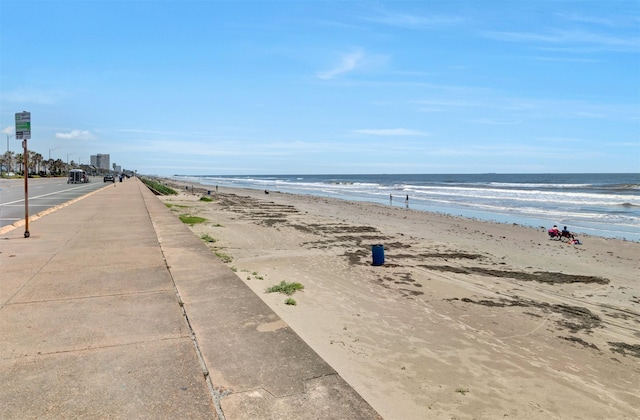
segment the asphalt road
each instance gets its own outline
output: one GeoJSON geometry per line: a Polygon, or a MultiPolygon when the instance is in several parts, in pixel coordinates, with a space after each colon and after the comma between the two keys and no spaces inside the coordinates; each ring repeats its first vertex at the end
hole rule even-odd
{"type": "MultiPolygon", "coordinates": [[[[101,188],[113,185],[109,182],[104,184],[102,177],[90,177],[90,182],[85,184],[67,184],[67,178],[37,178],[28,180],[28,190],[29,194],[28,211],[31,216],[84,195],[101,188]]],[[[24,179],[0,179],[0,228],[24,219],[25,215],[24,190],[24,179]]]]}

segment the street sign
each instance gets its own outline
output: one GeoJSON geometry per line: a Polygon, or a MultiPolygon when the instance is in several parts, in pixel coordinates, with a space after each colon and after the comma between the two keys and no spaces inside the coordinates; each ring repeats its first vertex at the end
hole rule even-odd
{"type": "Polygon", "coordinates": [[[16,139],[31,139],[31,117],[30,112],[21,112],[15,114],[15,127],[16,139]]]}

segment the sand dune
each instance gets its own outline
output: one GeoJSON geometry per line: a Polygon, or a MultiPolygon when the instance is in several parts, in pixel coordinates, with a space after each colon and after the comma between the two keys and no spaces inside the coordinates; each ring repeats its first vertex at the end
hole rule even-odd
{"type": "Polygon", "coordinates": [[[209,234],[211,250],[230,260],[227,264],[386,419],[467,418],[640,418],[640,285],[640,243],[584,236],[580,247],[550,240],[544,229],[484,222],[390,206],[273,192],[267,195],[259,191],[221,188],[210,203],[198,200],[208,187],[185,192],[185,185],[174,183],[182,194],[163,198],[177,214],[193,214],[208,220],[191,228],[196,235],[209,234]],[[292,295],[298,305],[285,305],[285,295],[265,292],[266,288],[283,281],[302,283],[305,289],[292,295]],[[385,265],[372,267],[371,245],[384,244],[385,265]]]}

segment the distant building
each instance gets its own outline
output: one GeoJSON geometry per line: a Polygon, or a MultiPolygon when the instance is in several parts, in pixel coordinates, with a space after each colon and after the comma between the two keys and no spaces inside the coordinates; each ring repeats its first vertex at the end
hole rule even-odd
{"type": "Polygon", "coordinates": [[[116,165],[114,170],[115,170],[116,173],[121,173],[122,171],[122,167],[118,165],[116,165]]]}
{"type": "Polygon", "coordinates": [[[91,155],[90,160],[91,158],[91,165],[96,167],[100,169],[104,169],[109,170],[110,168],[110,155],[108,154],[99,154],[95,155],[91,155]]]}

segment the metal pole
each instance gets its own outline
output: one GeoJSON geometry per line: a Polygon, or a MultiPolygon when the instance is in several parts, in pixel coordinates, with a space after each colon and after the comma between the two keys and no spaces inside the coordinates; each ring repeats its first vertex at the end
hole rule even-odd
{"type": "Polygon", "coordinates": [[[25,202],[25,228],[24,237],[28,239],[30,235],[29,230],[29,223],[28,200],[28,156],[27,139],[23,139],[23,144],[24,152],[23,150],[24,168],[24,180],[25,202]]]}

